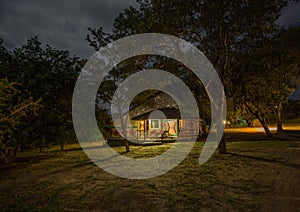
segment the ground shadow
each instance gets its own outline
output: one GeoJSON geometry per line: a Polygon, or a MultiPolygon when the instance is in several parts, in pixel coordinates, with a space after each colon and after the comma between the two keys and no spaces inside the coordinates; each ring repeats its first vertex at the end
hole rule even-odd
{"type": "Polygon", "coordinates": [[[9,163],[1,162],[0,165],[0,170],[7,170],[15,168],[24,167],[28,166],[33,164],[42,162],[42,161],[50,159],[54,157],[59,157],[59,155],[57,154],[55,155],[51,154],[43,154],[43,155],[25,156],[17,156],[13,161],[9,163]]]}
{"type": "Polygon", "coordinates": [[[262,162],[274,163],[276,164],[285,166],[297,169],[300,169],[300,164],[290,163],[284,161],[273,159],[261,157],[256,156],[244,155],[236,153],[228,152],[229,153],[225,153],[236,157],[238,157],[245,158],[255,160],[262,162]]]}

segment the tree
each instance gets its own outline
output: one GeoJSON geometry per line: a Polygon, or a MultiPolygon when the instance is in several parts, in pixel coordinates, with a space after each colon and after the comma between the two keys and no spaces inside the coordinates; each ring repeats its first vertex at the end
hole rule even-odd
{"type": "MultiPolygon", "coordinates": [[[[233,97],[237,98],[236,91],[236,77],[239,73],[240,57],[252,53],[257,49],[261,48],[262,44],[276,36],[279,28],[274,24],[280,14],[281,9],[287,4],[288,0],[279,0],[255,1],[241,0],[237,1],[227,0],[206,0],[202,1],[194,0],[189,0],[184,2],[168,0],[137,0],[140,8],[136,9],[131,7],[125,10],[117,16],[114,22],[113,33],[105,33],[101,27],[90,29],[90,34],[86,38],[96,50],[110,42],[121,37],[139,33],[155,32],[171,34],[189,41],[203,51],[213,64],[219,74],[220,78],[224,85],[227,98],[232,99],[233,97]]],[[[219,150],[222,154],[226,152],[226,147],[224,139],[222,139],[219,146],[219,150]]],[[[201,86],[200,79],[194,78],[194,84],[201,86]]],[[[237,101],[242,104],[238,107],[246,107],[245,102],[237,101]]],[[[255,102],[255,97],[249,94],[248,99],[253,97],[252,102],[255,102]]],[[[266,133],[268,133],[268,127],[266,126],[266,133]]],[[[260,69],[261,73],[266,70],[260,69]]],[[[261,83],[257,79],[256,83],[261,83]]]]}
{"type": "MultiPolygon", "coordinates": [[[[239,60],[243,63],[238,66],[240,72],[243,72],[239,76],[243,75],[244,80],[240,79],[242,84],[246,87],[244,84],[249,84],[253,83],[252,87],[248,87],[248,92],[244,90],[237,90],[242,92],[240,96],[242,101],[246,101],[248,99],[244,104],[249,111],[261,122],[268,136],[272,136],[266,124],[265,117],[273,115],[275,112],[277,132],[283,131],[281,118],[282,106],[287,100],[288,96],[294,91],[297,84],[297,80],[299,77],[299,60],[297,56],[299,53],[299,45],[297,48],[297,30],[293,29],[287,30],[289,31],[282,30],[277,34],[262,43],[260,48],[253,48],[252,52],[247,53],[244,58],[242,56],[239,60]],[[250,95],[250,99],[246,97],[247,93],[250,95]]],[[[235,92],[236,95],[239,92],[235,92]]]]}
{"type": "Polygon", "coordinates": [[[296,119],[300,118],[300,99],[296,100],[291,100],[291,99],[283,105],[283,118],[288,120],[289,119],[296,119]]]}
{"type": "Polygon", "coordinates": [[[0,155],[3,160],[7,163],[11,162],[15,157],[17,153],[24,144],[22,141],[15,139],[14,134],[16,133],[21,121],[25,120],[29,111],[36,111],[39,106],[39,101],[33,101],[33,99],[29,97],[28,99],[22,100],[19,99],[18,96],[21,92],[15,88],[18,83],[10,82],[6,79],[1,79],[0,82],[0,155]]]}
{"type": "Polygon", "coordinates": [[[20,99],[26,99],[30,97],[35,101],[41,99],[38,115],[31,113],[28,114],[26,119],[21,123],[20,127],[23,130],[13,136],[18,140],[24,139],[33,146],[37,146],[42,150],[44,146],[48,146],[50,143],[61,144],[62,149],[67,138],[74,138],[74,136],[66,135],[70,133],[74,135],[71,112],[72,92],[79,72],[82,64],[78,57],[70,55],[69,51],[56,50],[46,44],[46,48],[42,48],[42,45],[39,41],[37,36],[28,40],[26,44],[19,48],[15,48],[13,52],[8,52],[10,59],[7,63],[5,57],[0,58],[1,63],[6,63],[2,67],[0,74],[1,78],[6,77],[11,81],[17,82],[17,89],[21,91],[20,95],[20,99]]]}
{"type": "MultiPolygon", "coordinates": [[[[103,112],[103,108],[101,108],[101,104],[107,104],[111,105],[113,101],[117,104],[115,105],[117,109],[117,110],[118,120],[121,125],[122,131],[121,135],[122,134],[124,138],[125,147],[127,152],[131,151],[130,150],[129,143],[127,139],[127,127],[126,120],[128,117],[125,113],[125,116],[122,107],[123,109],[123,102],[125,101],[126,97],[127,96],[121,95],[122,96],[114,95],[114,94],[120,83],[127,77],[129,73],[125,71],[122,71],[123,65],[121,64],[114,68],[110,73],[103,81],[97,94],[97,103],[98,107],[97,108],[98,114],[100,114],[105,115],[101,112],[103,112]]],[[[103,119],[105,118],[103,117],[99,117],[103,119]]]]}
{"type": "Polygon", "coordinates": [[[284,44],[283,48],[285,48],[287,52],[288,51],[293,55],[294,63],[292,64],[293,66],[293,77],[292,79],[294,83],[299,85],[300,83],[300,26],[297,27],[292,27],[287,30],[282,30],[280,37],[282,39],[282,43],[284,44]]]}
{"type": "Polygon", "coordinates": [[[236,74],[231,78],[236,82],[232,84],[232,89],[236,90],[232,95],[235,103],[240,107],[243,107],[250,112],[253,116],[259,120],[268,136],[272,136],[267,124],[267,117],[272,116],[275,112],[279,129],[282,128],[280,114],[282,101],[286,101],[292,86],[291,58],[287,52],[281,49],[276,40],[264,43],[260,48],[252,48],[252,51],[240,57],[240,63],[235,72],[236,74]]]}
{"type": "MultiPolygon", "coordinates": [[[[282,43],[284,44],[284,48],[293,58],[293,60],[290,65],[291,67],[292,73],[291,80],[293,84],[296,88],[299,87],[300,83],[300,28],[299,26],[297,27],[293,27],[286,30],[282,30],[280,34],[280,38],[282,39],[282,43]]],[[[283,106],[279,108],[283,110],[283,116],[288,119],[297,118],[299,115],[299,101],[300,97],[298,97],[298,100],[289,100],[285,102],[283,102],[283,106]]],[[[292,94],[295,90],[293,87],[290,91],[292,94]]]]}

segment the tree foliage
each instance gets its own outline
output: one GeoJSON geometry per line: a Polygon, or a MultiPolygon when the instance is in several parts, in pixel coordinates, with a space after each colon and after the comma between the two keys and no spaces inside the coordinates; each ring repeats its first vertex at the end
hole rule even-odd
{"type": "MultiPolygon", "coordinates": [[[[256,1],[240,0],[236,1],[230,0],[189,0],[185,1],[159,0],[137,0],[138,8],[128,7],[115,18],[112,33],[103,32],[103,28],[89,28],[90,32],[86,40],[97,50],[112,41],[122,37],[134,34],[152,32],[170,34],[184,39],[192,43],[205,53],[216,69],[223,83],[228,101],[233,103],[231,113],[246,110],[260,120],[264,126],[266,133],[272,136],[265,121],[266,117],[275,112],[281,110],[281,102],[285,100],[291,87],[291,62],[289,54],[278,41],[280,29],[276,24],[282,8],[287,5],[288,0],[278,0],[256,1]]],[[[190,78],[194,85],[202,85],[198,78],[190,78]]],[[[223,143],[223,151],[221,147],[219,151],[226,152],[225,146],[223,143]]],[[[200,94],[199,98],[204,98],[200,94]]]]}
{"type": "Polygon", "coordinates": [[[26,118],[29,112],[36,112],[40,105],[40,100],[35,101],[30,97],[26,99],[22,99],[18,98],[20,91],[16,87],[17,83],[10,82],[6,79],[2,79],[0,82],[0,155],[3,160],[7,163],[14,159],[21,146],[25,144],[20,140],[16,140],[14,134],[18,132],[21,124],[26,118]]]}
{"type": "Polygon", "coordinates": [[[16,87],[19,90],[18,97],[23,100],[30,98],[34,101],[40,100],[40,107],[37,113],[28,113],[23,121],[19,125],[20,130],[12,136],[17,140],[24,140],[29,146],[36,147],[40,147],[41,150],[50,144],[62,144],[62,149],[64,143],[74,139],[75,136],[72,125],[71,108],[72,92],[81,66],[81,62],[77,56],[70,56],[68,51],[57,50],[47,45],[44,48],[36,36],[28,40],[22,47],[14,49],[11,53],[2,47],[0,62],[0,78],[6,78],[10,81],[17,82],[16,87]]]}

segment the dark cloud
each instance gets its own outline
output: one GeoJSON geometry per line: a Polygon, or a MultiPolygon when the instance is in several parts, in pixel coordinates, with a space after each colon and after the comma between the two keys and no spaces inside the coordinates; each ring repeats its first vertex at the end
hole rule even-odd
{"type": "Polygon", "coordinates": [[[0,1],[0,38],[4,39],[4,44],[7,48],[12,49],[25,43],[27,39],[33,36],[38,35],[42,43],[46,43],[58,49],[69,49],[71,53],[83,57],[88,57],[92,55],[94,51],[85,40],[86,35],[88,32],[87,27],[97,27],[102,26],[106,31],[110,31],[113,23],[114,17],[130,5],[136,5],[134,0],[75,0],[58,0],[46,1],[30,0],[24,1],[22,0],[6,1],[0,1]]]}
{"type": "MultiPolygon", "coordinates": [[[[115,17],[124,9],[131,5],[136,6],[135,0],[53,0],[49,1],[29,0],[16,0],[12,1],[8,0],[0,0],[0,38],[4,39],[4,44],[7,48],[12,49],[25,43],[28,38],[37,35],[43,44],[48,44],[59,49],[68,49],[73,54],[86,58],[92,55],[94,51],[85,40],[86,35],[88,32],[87,27],[97,27],[102,26],[106,31],[110,31],[115,17]]],[[[296,5],[292,3],[283,10],[283,14],[279,21],[280,24],[288,26],[295,25],[300,18],[299,13],[300,3],[296,5]]]]}

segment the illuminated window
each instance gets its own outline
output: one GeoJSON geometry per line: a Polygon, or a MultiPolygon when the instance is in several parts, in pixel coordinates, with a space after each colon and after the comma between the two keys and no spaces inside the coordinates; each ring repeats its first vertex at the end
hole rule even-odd
{"type": "Polygon", "coordinates": [[[138,121],[138,130],[144,130],[144,121],[142,120],[143,121],[138,121]]]}
{"type": "Polygon", "coordinates": [[[159,129],[160,128],[159,123],[160,125],[159,121],[161,120],[151,120],[151,125],[150,125],[152,129],[159,129]]]}

